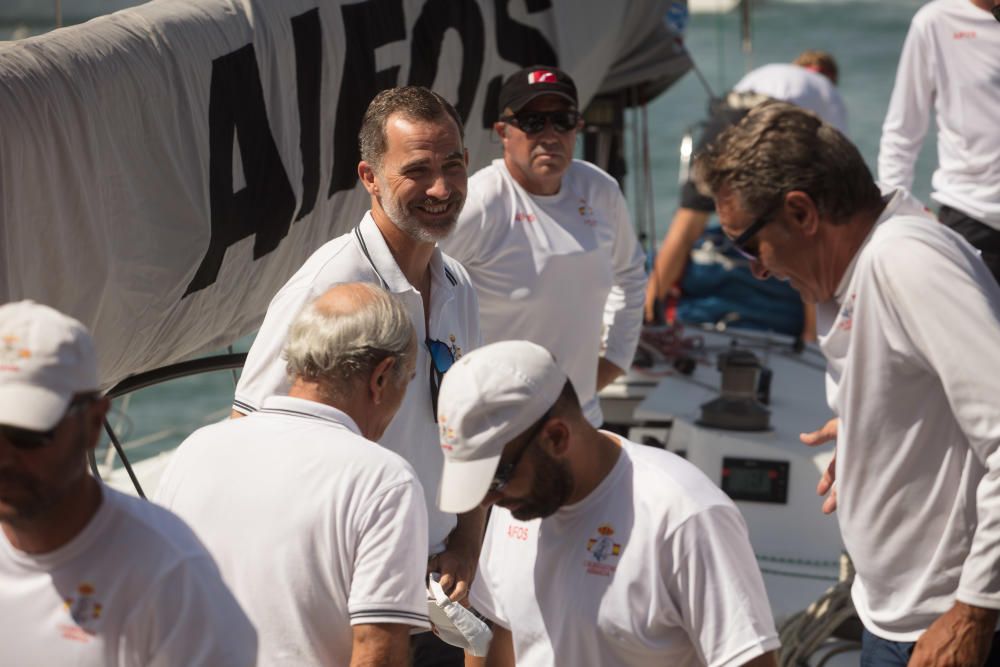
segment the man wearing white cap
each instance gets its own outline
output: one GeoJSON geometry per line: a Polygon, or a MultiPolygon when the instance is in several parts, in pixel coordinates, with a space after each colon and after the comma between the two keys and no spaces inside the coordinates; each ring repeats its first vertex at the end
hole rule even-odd
{"type": "Polygon", "coordinates": [[[584,417],[572,386],[546,349],[526,341],[505,341],[474,350],[455,363],[441,386],[439,418],[445,462],[438,503],[449,511],[462,511],[478,503],[494,505],[470,599],[474,607],[494,622],[494,638],[486,663],[491,666],[606,665],[773,665],[778,642],[765,591],[743,521],[733,503],[695,467],[672,453],[645,447],[592,427],[584,417]]]}
{"type": "Polygon", "coordinates": [[[213,561],[189,528],[178,517],[155,505],[107,488],[87,472],[87,452],[95,448],[110,401],[99,395],[96,358],[92,340],[82,324],[46,306],[26,301],[0,306],[0,596],[0,660],[4,665],[147,666],[210,665],[248,667],[256,661],[256,632],[223,582],[213,561]]]}

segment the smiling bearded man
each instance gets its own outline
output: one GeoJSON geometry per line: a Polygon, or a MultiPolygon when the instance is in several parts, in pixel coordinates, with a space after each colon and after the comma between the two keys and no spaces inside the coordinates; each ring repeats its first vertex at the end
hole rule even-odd
{"type": "MultiPolygon", "coordinates": [[[[427,88],[409,86],[381,91],[370,103],[363,120],[359,137],[361,160],[358,166],[359,179],[370,195],[371,208],[356,228],[320,247],[274,297],[250,351],[234,397],[234,417],[256,411],[267,396],[288,394],[289,385],[281,353],[290,325],[303,306],[338,283],[361,281],[379,284],[404,302],[419,341],[416,363],[417,379],[411,383],[399,410],[378,443],[402,456],[413,468],[424,489],[429,525],[428,570],[440,572],[443,589],[455,600],[466,597],[475,572],[486,512],[478,508],[460,516],[439,511],[433,501],[443,462],[435,417],[438,387],[451,362],[480,343],[478,301],[465,268],[439,250],[436,243],[450,232],[463,206],[467,185],[467,161],[461,121],[451,104],[427,88]]],[[[424,633],[416,642],[437,641],[430,633],[424,633]]],[[[462,665],[462,652],[456,649],[455,664],[462,665]]]]}

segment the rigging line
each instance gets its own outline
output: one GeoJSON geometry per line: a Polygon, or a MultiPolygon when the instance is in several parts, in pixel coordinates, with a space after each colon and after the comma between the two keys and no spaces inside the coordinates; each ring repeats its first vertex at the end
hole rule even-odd
{"type": "Polygon", "coordinates": [[[644,217],[645,211],[642,205],[642,195],[640,159],[640,146],[638,120],[638,99],[637,88],[633,86],[628,89],[628,99],[627,104],[630,109],[631,122],[630,123],[632,168],[631,169],[632,190],[635,199],[634,208],[636,218],[632,223],[637,230],[643,230],[645,226],[644,217]]]}
{"type": "Polygon", "coordinates": [[[715,94],[710,84],[691,54],[685,46],[684,48],[689,58],[693,70],[709,98],[713,100],[717,99],[715,94]]]}
{"type": "Polygon", "coordinates": [[[644,103],[641,107],[642,130],[641,134],[643,142],[642,150],[643,166],[644,192],[645,217],[647,240],[647,252],[651,252],[656,246],[655,216],[649,140],[648,105],[644,103]]]}
{"type": "Polygon", "coordinates": [[[106,417],[103,421],[105,430],[109,437],[122,462],[124,467],[130,478],[140,498],[147,498],[134,472],[121,444],[106,417]]]}
{"type": "MultiPolygon", "coordinates": [[[[118,410],[119,417],[117,423],[114,427],[115,432],[122,432],[128,425],[128,430],[124,433],[127,440],[132,430],[130,421],[128,417],[128,410],[131,402],[132,394],[128,394],[124,396],[118,410]]],[[[113,465],[114,449],[108,446],[103,464],[109,470],[113,465]]]]}
{"type": "MultiPolygon", "coordinates": [[[[234,389],[238,384],[238,379],[237,370],[235,366],[230,369],[233,381],[234,389]]],[[[234,350],[231,344],[227,346],[227,350],[230,355],[234,354],[234,350]]]]}

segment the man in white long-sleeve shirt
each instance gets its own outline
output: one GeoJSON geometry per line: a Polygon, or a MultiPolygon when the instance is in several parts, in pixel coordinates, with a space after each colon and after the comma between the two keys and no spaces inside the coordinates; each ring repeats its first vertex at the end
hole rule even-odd
{"type": "Polygon", "coordinates": [[[933,198],[942,205],[938,218],[967,238],[979,250],[995,278],[1000,279],[1000,132],[997,125],[997,111],[1000,107],[1000,28],[990,13],[993,3],[988,0],[935,0],[922,7],[913,18],[900,59],[895,84],[884,124],[878,161],[879,180],[888,185],[911,188],[914,176],[914,166],[933,112],[937,121],[939,166],[932,176],[933,198]]]}
{"type": "Polygon", "coordinates": [[[1000,356],[1000,288],[973,247],[955,232],[927,218],[903,189],[882,196],[857,149],[834,128],[787,104],[767,104],[751,112],[741,124],[726,132],[698,163],[699,182],[714,194],[723,230],[740,249],[754,257],[755,276],[789,279],[806,301],[816,303],[819,341],[827,362],[828,401],[840,420],[837,447],[838,518],[844,541],[857,569],[851,596],[866,630],[862,665],[983,664],[993,645],[993,660],[1000,659],[995,631],[1000,605],[1000,356]]]}
{"type": "Polygon", "coordinates": [[[503,157],[476,173],[469,181],[469,194],[454,233],[439,242],[444,250],[465,266],[478,293],[483,342],[525,338],[550,350],[574,383],[588,420],[595,426],[603,421],[596,393],[631,365],[641,326],[645,281],[643,256],[630,223],[626,202],[615,180],[592,164],[572,159],[576,135],[582,126],[575,84],[567,74],[553,67],[539,66],[519,70],[507,79],[499,94],[499,120],[493,125],[504,147],[503,157]]]}

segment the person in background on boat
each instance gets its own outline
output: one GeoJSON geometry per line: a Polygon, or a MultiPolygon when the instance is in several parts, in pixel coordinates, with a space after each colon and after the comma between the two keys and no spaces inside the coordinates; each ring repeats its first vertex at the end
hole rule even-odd
{"type": "Polygon", "coordinates": [[[335,286],[303,309],[289,330],[284,354],[291,385],[287,395],[271,396],[246,419],[228,420],[199,429],[178,447],[158,487],[157,500],[186,519],[214,555],[224,576],[260,634],[260,665],[408,665],[410,630],[429,628],[424,580],[427,519],[422,489],[411,468],[400,456],[375,444],[393,418],[415,373],[416,341],[408,312],[400,300],[369,282],[335,286]]]}
{"type": "MultiPolygon", "coordinates": [[[[767,100],[786,101],[813,112],[845,133],[847,125],[846,107],[836,86],[839,78],[839,69],[834,58],[824,51],[806,50],[791,64],[776,63],[763,66],[748,73],[719,104],[714,105],[693,153],[695,158],[725,130],[740,121],[751,108],[767,100]]],[[[676,319],[715,322],[742,308],[752,308],[753,317],[742,317],[736,325],[767,328],[811,341],[815,338],[814,312],[789,287],[776,281],[755,287],[745,268],[738,267],[729,279],[738,280],[745,275],[743,290],[733,285],[733,295],[728,298],[719,292],[717,276],[705,275],[700,282],[697,274],[687,276],[688,288],[677,304],[676,319]]],[[[705,233],[710,218],[715,211],[714,201],[698,191],[692,180],[688,179],[681,188],[680,203],[657,254],[646,288],[645,301],[645,321],[655,323],[661,316],[660,307],[671,294],[678,294],[676,286],[687,268],[690,273],[689,256],[696,243],[705,233]]]]}
{"type": "Polygon", "coordinates": [[[493,126],[503,146],[503,155],[470,178],[468,198],[454,233],[442,242],[442,248],[466,267],[478,292],[484,342],[526,338],[550,350],[574,382],[589,422],[597,426],[603,422],[597,392],[630,367],[640,333],[646,276],[642,251],[638,244],[623,195],[615,180],[596,166],[573,158],[577,133],[583,127],[574,81],[563,71],[546,65],[521,69],[507,78],[499,93],[499,118],[493,126]]]}
{"type": "Polygon", "coordinates": [[[982,255],[993,276],[1000,281],[1000,131],[996,122],[1000,103],[1000,30],[990,12],[993,3],[987,0],[935,0],[922,7],[913,18],[902,51],[892,95],[883,126],[878,162],[879,181],[888,185],[911,189],[914,178],[914,168],[933,113],[936,119],[938,166],[932,177],[932,198],[941,204],[939,220],[965,237],[982,255]]]}
{"type": "Polygon", "coordinates": [[[250,667],[256,664],[257,639],[253,626],[223,582],[216,564],[188,526],[164,508],[110,489],[88,473],[87,454],[96,447],[111,400],[98,393],[97,357],[91,336],[80,322],[30,300],[0,306],[0,616],[0,664],[15,666],[46,665],[164,667],[199,665],[250,667]]]}
{"type": "Polygon", "coordinates": [[[820,346],[827,359],[827,398],[836,416],[838,517],[844,543],[857,568],[851,595],[864,627],[862,665],[983,665],[992,648],[991,665],[1000,661],[1000,636],[995,634],[1000,606],[1000,355],[1000,288],[977,252],[963,237],[933,219],[904,189],[881,193],[858,150],[836,128],[793,106],[775,103],[756,108],[737,126],[724,133],[696,164],[699,183],[715,197],[723,230],[736,246],[753,256],[754,276],[788,279],[807,302],[816,303],[820,346]]]}
{"type": "MultiPolygon", "coordinates": [[[[401,455],[414,469],[425,491],[429,524],[429,572],[440,572],[442,588],[456,601],[464,598],[474,575],[485,522],[485,512],[477,509],[458,517],[438,510],[434,501],[442,464],[436,420],[436,400],[441,377],[457,357],[480,344],[477,295],[464,268],[435,245],[452,231],[466,197],[468,160],[461,121],[451,104],[429,89],[409,86],[381,91],[368,106],[360,133],[361,161],[358,166],[359,178],[370,195],[371,209],[352,231],[320,247],[274,297],[251,349],[235,393],[234,413],[253,413],[269,395],[287,393],[289,386],[280,354],[291,323],[304,305],[336,283],[358,281],[380,284],[403,301],[417,334],[416,367],[419,379],[410,386],[397,414],[379,441],[381,445],[401,455]]],[[[462,664],[464,653],[444,644],[429,632],[414,637],[417,666],[435,664],[437,652],[447,655],[447,664],[462,664]]]]}
{"type": "Polygon", "coordinates": [[[583,412],[571,381],[546,349],[527,341],[511,340],[486,345],[459,360],[443,382],[438,412],[445,462],[438,502],[448,511],[464,511],[476,505],[494,505],[470,599],[475,608],[494,622],[494,638],[485,664],[494,666],[547,667],[553,665],[637,667],[651,665],[776,665],[774,652],[779,646],[766,593],[743,519],[732,501],[698,469],[675,454],[637,444],[593,427],[583,412]]]}

